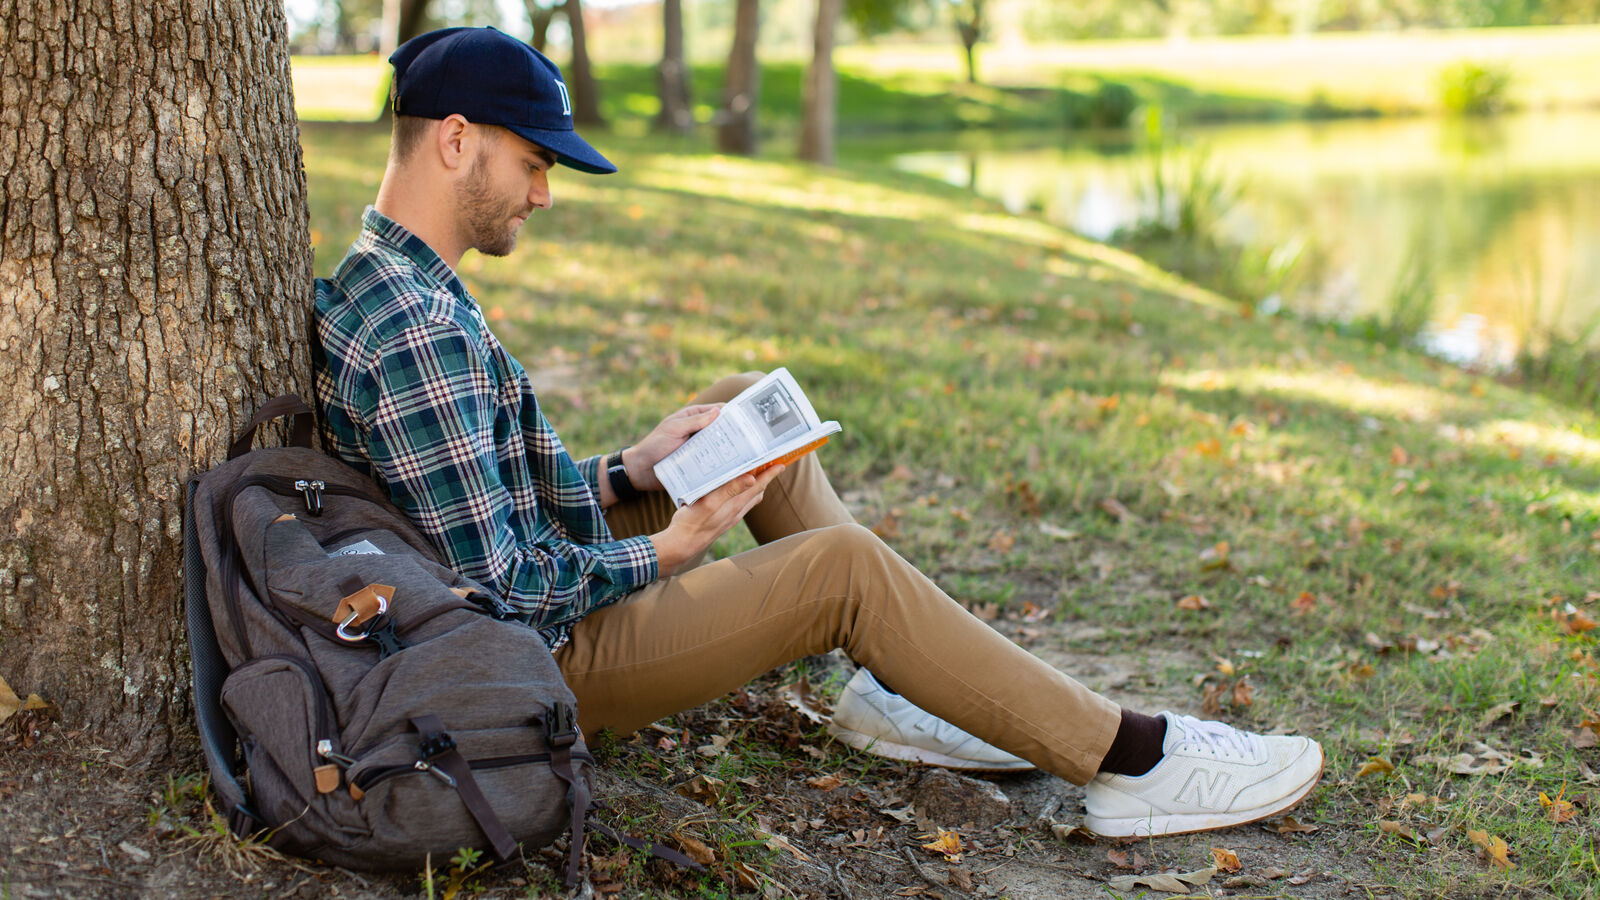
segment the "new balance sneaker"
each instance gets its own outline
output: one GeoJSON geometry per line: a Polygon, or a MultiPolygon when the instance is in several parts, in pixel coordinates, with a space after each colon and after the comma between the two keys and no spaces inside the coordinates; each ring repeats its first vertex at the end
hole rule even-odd
{"type": "Polygon", "coordinates": [[[1142,777],[1099,773],[1085,786],[1086,826],[1091,832],[1110,837],[1153,836],[1188,833],[1243,824],[1282,814],[1301,802],[1319,782],[1324,754],[1317,742],[1298,736],[1265,736],[1237,730],[1225,724],[1164,712],[1159,714],[1167,720],[1163,760],[1142,777]]]}
{"type": "Polygon", "coordinates": [[[833,718],[828,730],[843,743],[862,751],[888,758],[969,771],[996,772],[1014,772],[1031,770],[1035,767],[1029,762],[997,748],[916,706],[906,699],[883,688],[866,668],[859,668],[847,684],[834,708],[833,718]]]}

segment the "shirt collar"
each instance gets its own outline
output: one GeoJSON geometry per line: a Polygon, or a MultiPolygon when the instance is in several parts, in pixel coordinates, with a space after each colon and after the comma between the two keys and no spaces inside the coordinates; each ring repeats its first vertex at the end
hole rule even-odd
{"type": "Polygon", "coordinates": [[[367,237],[378,247],[406,259],[429,278],[469,305],[476,306],[476,302],[454,271],[429,245],[402,225],[379,212],[372,205],[365,208],[362,223],[363,237],[367,237]]]}

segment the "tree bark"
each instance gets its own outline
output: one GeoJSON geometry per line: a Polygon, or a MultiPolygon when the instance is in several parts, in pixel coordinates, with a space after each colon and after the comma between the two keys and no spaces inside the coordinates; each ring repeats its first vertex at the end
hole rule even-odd
{"type": "Polygon", "coordinates": [[[530,19],[533,32],[530,45],[541,53],[547,53],[548,30],[557,12],[565,9],[564,4],[559,4],[548,6],[543,5],[537,0],[525,0],[524,4],[530,19]]]}
{"type": "Polygon", "coordinates": [[[817,0],[817,12],[814,33],[814,52],[803,87],[802,123],[798,154],[801,159],[823,165],[832,165],[834,161],[835,125],[837,102],[837,79],[832,60],[836,29],[841,7],[841,0],[817,0]]]}
{"type": "Polygon", "coordinates": [[[0,485],[0,672],[15,689],[54,701],[70,725],[113,741],[129,759],[162,754],[194,729],[179,584],[183,481],[225,454],[228,441],[263,398],[310,385],[304,330],[312,267],[305,188],[291,88],[282,0],[95,2],[91,0],[11,0],[0,5],[0,176],[0,447],[10,471],[0,485]]]}
{"type": "Polygon", "coordinates": [[[754,156],[758,149],[757,116],[759,98],[760,72],[756,52],[760,23],[759,0],[737,0],[734,35],[726,69],[723,104],[717,140],[718,149],[725,153],[754,156]]]}
{"type": "Polygon", "coordinates": [[[587,46],[581,0],[566,0],[565,9],[572,37],[572,58],[570,70],[566,75],[571,91],[574,125],[603,126],[605,122],[599,110],[599,89],[592,72],[587,46]]]}
{"type": "Polygon", "coordinates": [[[655,124],[656,130],[688,133],[694,129],[689,73],[686,62],[682,10],[682,0],[663,0],[663,55],[658,71],[658,82],[660,109],[655,124]]]}

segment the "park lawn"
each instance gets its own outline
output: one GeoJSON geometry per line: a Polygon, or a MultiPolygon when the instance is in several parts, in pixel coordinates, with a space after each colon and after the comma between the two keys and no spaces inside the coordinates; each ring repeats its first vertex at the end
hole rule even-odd
{"type": "MultiPolygon", "coordinates": [[[[533,371],[545,412],[577,455],[618,447],[721,374],[788,365],[824,415],[845,427],[820,453],[856,514],[966,605],[1039,652],[1130,657],[1139,674],[1124,701],[1212,714],[1255,729],[1295,729],[1322,739],[1329,758],[1323,785],[1297,816],[1323,830],[1299,841],[1346,841],[1383,884],[1426,894],[1597,896],[1594,731],[1600,705],[1593,626],[1600,602],[1600,416],[1424,357],[1275,318],[1251,318],[1239,304],[1168,276],[1137,259],[953,189],[884,170],[830,171],[778,160],[651,152],[648,140],[593,138],[623,169],[608,178],[557,171],[554,209],[534,216],[510,258],[467,257],[460,272],[509,348],[533,371]],[[1478,847],[1503,838],[1510,870],[1478,847]]],[[[376,186],[386,135],[370,126],[304,126],[303,139],[319,275],[336,264],[376,186]]],[[[732,756],[623,743],[615,764],[663,773],[758,773],[777,792],[842,767],[869,781],[873,770],[833,745],[823,761],[763,742],[735,727],[732,756]]],[[[729,777],[713,804],[728,822],[755,822],[764,794],[729,777]]],[[[736,881],[733,864],[771,865],[770,851],[731,841],[711,877],[736,881]]],[[[733,553],[749,541],[735,534],[718,546],[733,553]]],[[[633,887],[646,891],[651,877],[635,865],[633,887]]]]}
{"type": "MultiPolygon", "coordinates": [[[[1005,47],[979,45],[980,85],[967,84],[957,45],[874,43],[845,46],[835,53],[840,80],[838,122],[841,134],[993,128],[1079,127],[1105,113],[1095,99],[1106,84],[1127,86],[1140,102],[1158,103],[1182,122],[1289,118],[1307,115],[1386,114],[1436,111],[1440,105],[1440,73],[1465,62],[1501,68],[1510,75],[1509,101],[1522,109],[1600,105],[1600,27],[1575,27],[1210,38],[1175,41],[1097,41],[1005,47]]],[[[295,57],[292,62],[297,107],[304,120],[365,120],[375,116],[384,96],[388,65],[374,55],[358,57],[295,57]]],[[[657,111],[654,64],[607,59],[603,41],[594,48],[604,114],[627,132],[640,132],[657,111]]],[[[799,120],[804,59],[763,59],[761,116],[766,128],[791,132],[799,120]]],[[[722,64],[715,60],[693,66],[697,118],[709,122],[721,97],[722,64]]]]}

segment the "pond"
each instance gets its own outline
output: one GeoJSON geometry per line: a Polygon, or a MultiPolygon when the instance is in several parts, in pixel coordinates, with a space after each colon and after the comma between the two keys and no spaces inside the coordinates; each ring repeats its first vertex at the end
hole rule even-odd
{"type": "MultiPolygon", "coordinates": [[[[1406,119],[1230,125],[1186,130],[1180,141],[1238,191],[1219,226],[1232,239],[1289,252],[1312,246],[1316,277],[1287,296],[1242,298],[1268,310],[1280,305],[1311,317],[1344,321],[1391,315],[1395,304],[1425,302],[1427,323],[1420,340],[1431,352],[1459,362],[1506,368],[1525,345],[1539,351],[1544,334],[1600,345],[1600,111],[1569,111],[1473,120],[1406,119]]],[[[1033,210],[1102,241],[1146,215],[1152,159],[1129,138],[1034,136],[1001,144],[900,147],[890,153],[896,167],[972,188],[1016,211],[1033,210]]]]}

